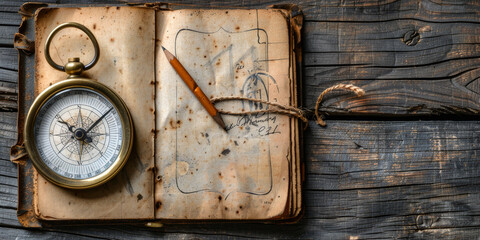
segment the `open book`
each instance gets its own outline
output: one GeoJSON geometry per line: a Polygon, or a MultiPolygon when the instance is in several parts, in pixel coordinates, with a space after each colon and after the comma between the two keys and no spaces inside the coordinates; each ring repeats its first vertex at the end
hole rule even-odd
{"type": "MultiPolygon", "coordinates": [[[[110,220],[141,219],[149,221],[222,220],[282,220],[296,218],[301,212],[300,126],[297,119],[282,115],[269,113],[234,116],[223,115],[229,133],[220,129],[170,65],[161,49],[162,45],[176,56],[208,97],[239,96],[260,99],[285,105],[297,106],[298,96],[295,57],[295,44],[290,11],[283,9],[263,9],[259,10],[229,9],[202,10],[198,9],[161,10],[153,7],[122,6],[118,7],[44,8],[35,13],[35,91],[36,95],[52,84],[65,79],[66,74],[52,68],[46,61],[43,50],[47,36],[58,25],[65,22],[78,22],[90,29],[97,38],[100,48],[100,60],[85,76],[108,86],[122,97],[131,113],[135,128],[134,148],[126,165],[117,176],[105,184],[92,189],[76,190],[60,188],[34,173],[33,202],[36,218],[43,220],[110,220]]],[[[84,64],[93,58],[93,48],[87,36],[77,29],[63,29],[53,40],[50,50],[53,61],[63,64],[70,57],[80,57],[84,64]]],[[[269,105],[244,101],[229,101],[215,104],[217,108],[232,111],[267,109],[269,105]]]]}

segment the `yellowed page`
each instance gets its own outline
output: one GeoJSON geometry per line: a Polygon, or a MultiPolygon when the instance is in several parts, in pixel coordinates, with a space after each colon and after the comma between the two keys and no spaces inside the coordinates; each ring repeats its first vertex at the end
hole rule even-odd
{"type": "MultiPolygon", "coordinates": [[[[158,132],[155,161],[157,172],[155,191],[156,218],[165,219],[269,219],[278,217],[288,210],[290,171],[292,165],[291,124],[289,117],[272,113],[238,116],[223,116],[228,129],[228,134],[218,126],[172,68],[161,50],[161,44],[176,56],[208,97],[239,96],[261,99],[286,105],[291,105],[291,74],[289,52],[289,35],[287,23],[281,11],[275,10],[179,10],[157,12],[157,41],[156,64],[157,91],[156,100],[156,123],[158,132]]],[[[266,105],[238,101],[216,104],[219,109],[245,111],[267,109],[266,105]]]]}
{"type": "MultiPolygon", "coordinates": [[[[35,189],[35,209],[40,218],[53,220],[64,219],[149,219],[154,217],[153,188],[154,107],[154,54],[155,14],[153,10],[130,7],[97,7],[93,8],[76,8],[44,9],[39,12],[36,21],[36,95],[53,83],[66,78],[66,74],[56,70],[49,66],[44,57],[44,44],[49,33],[61,23],[73,21],[83,24],[93,32],[100,46],[100,60],[86,75],[110,87],[124,100],[132,115],[135,128],[134,149],[124,169],[113,179],[101,186],[88,190],[71,190],[59,187],[48,182],[38,174],[35,189]]],[[[80,57],[84,65],[93,58],[93,47],[86,35],[79,30],[68,28],[58,33],[51,43],[51,55],[54,61],[62,65],[71,57],[80,57]]]]}

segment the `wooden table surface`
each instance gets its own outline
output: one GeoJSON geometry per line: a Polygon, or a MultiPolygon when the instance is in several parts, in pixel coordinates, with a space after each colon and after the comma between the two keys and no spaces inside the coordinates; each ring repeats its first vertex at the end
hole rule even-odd
{"type": "MultiPolygon", "coordinates": [[[[44,229],[23,229],[16,218],[17,194],[17,180],[16,165],[9,161],[9,148],[16,141],[17,52],[13,47],[13,35],[17,30],[21,19],[17,11],[22,2],[13,0],[0,0],[0,238],[81,238],[120,239],[143,238],[251,238],[382,239],[412,238],[417,239],[478,239],[480,235],[480,127],[478,119],[480,108],[480,2],[451,0],[365,0],[361,1],[341,0],[314,0],[297,2],[304,12],[303,45],[303,107],[312,109],[319,93],[328,87],[340,83],[351,83],[366,89],[366,95],[360,99],[346,93],[335,93],[327,96],[322,109],[328,113],[326,128],[316,126],[312,117],[304,136],[304,160],[306,167],[306,181],[304,189],[305,216],[299,223],[290,225],[244,224],[227,224],[169,225],[155,229],[132,225],[120,226],[97,226],[44,229]]],[[[223,1],[213,2],[188,0],[177,2],[206,6],[242,6],[261,9],[278,1],[223,1]]],[[[58,3],[90,3],[95,1],[47,0],[58,3]]]]}

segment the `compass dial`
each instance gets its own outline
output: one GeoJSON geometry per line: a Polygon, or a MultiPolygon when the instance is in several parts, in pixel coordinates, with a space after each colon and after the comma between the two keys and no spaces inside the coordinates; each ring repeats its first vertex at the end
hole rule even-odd
{"type": "Polygon", "coordinates": [[[113,104],[100,94],[90,90],[75,88],[61,91],[48,100],[39,112],[35,124],[34,134],[38,152],[48,167],[60,175],[75,179],[86,179],[99,175],[111,166],[118,156],[122,142],[122,126],[119,115],[113,104]]]}
{"type": "Polygon", "coordinates": [[[47,89],[35,100],[27,117],[25,131],[26,147],[33,162],[40,174],[49,180],[61,186],[72,188],[86,188],[98,185],[106,181],[115,175],[125,163],[131,150],[133,140],[133,127],[130,115],[127,108],[118,96],[102,84],[89,80],[66,80],[47,89]]]}

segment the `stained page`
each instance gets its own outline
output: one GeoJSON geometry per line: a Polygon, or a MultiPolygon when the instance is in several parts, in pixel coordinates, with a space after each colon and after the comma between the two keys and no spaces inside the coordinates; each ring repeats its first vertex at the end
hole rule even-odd
{"type": "MultiPolygon", "coordinates": [[[[286,105],[291,105],[292,71],[290,67],[289,48],[289,33],[284,15],[278,10],[178,10],[157,12],[156,29],[157,34],[156,71],[157,84],[156,99],[156,122],[157,132],[155,160],[157,171],[155,190],[155,217],[162,219],[268,219],[277,217],[288,211],[290,171],[292,158],[291,129],[291,120],[286,116],[270,113],[235,116],[222,115],[229,132],[225,132],[219,127],[187,87],[168,62],[160,46],[162,45],[175,55],[208,97],[235,96],[254,98],[286,105]]],[[[216,104],[217,108],[232,111],[247,111],[268,109],[268,105],[243,101],[235,101],[216,104]]]]}
{"type": "MultiPolygon", "coordinates": [[[[93,32],[100,46],[100,59],[94,67],[86,72],[87,76],[106,85],[116,92],[125,102],[131,113],[135,128],[134,148],[128,161],[123,170],[114,178],[102,186],[87,190],[70,190],[53,185],[37,174],[35,189],[35,209],[40,218],[53,220],[64,219],[138,219],[153,218],[154,208],[153,198],[154,114],[154,54],[155,14],[153,10],[130,7],[97,7],[93,8],[76,8],[44,9],[39,12],[36,21],[36,95],[50,85],[66,78],[66,74],[54,69],[46,62],[43,49],[48,34],[61,23],[73,21],[83,24],[93,32]]],[[[93,46],[87,36],[78,29],[67,28],[59,32],[53,40],[50,49],[53,60],[61,65],[71,57],[79,57],[85,65],[93,58],[93,46]]]]}

